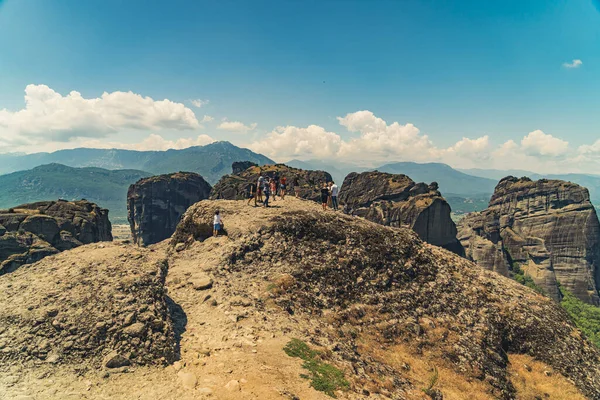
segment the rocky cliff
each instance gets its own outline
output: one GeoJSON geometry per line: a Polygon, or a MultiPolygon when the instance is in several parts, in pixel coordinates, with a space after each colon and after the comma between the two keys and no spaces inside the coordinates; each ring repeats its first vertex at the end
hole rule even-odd
{"type": "Polygon", "coordinates": [[[35,262],[47,256],[85,244],[112,240],[111,227],[108,217],[108,210],[100,208],[95,204],[84,200],[71,202],[62,200],[56,201],[46,201],[20,205],[7,210],[0,210],[0,274],[10,272],[22,265],[35,262]]]}
{"type": "Polygon", "coordinates": [[[588,190],[570,182],[542,179],[535,182],[527,178],[519,179],[511,176],[503,179],[499,182],[486,210],[468,215],[460,221],[458,237],[465,248],[467,257],[483,267],[507,276],[522,272],[530,277],[547,295],[556,300],[560,299],[559,285],[582,300],[597,306],[600,302],[597,289],[600,283],[600,225],[594,208],[590,202],[588,190]]]}
{"type": "MultiPolygon", "coordinates": [[[[229,200],[246,198],[246,191],[248,186],[251,182],[256,183],[260,175],[272,178],[276,176],[287,178],[288,190],[288,194],[293,194],[293,183],[297,178],[299,186],[299,197],[305,199],[320,201],[320,188],[323,182],[331,182],[332,178],[330,174],[324,171],[304,170],[287,166],[283,164],[276,164],[274,165],[252,166],[240,172],[225,176],[214,186],[209,199],[227,199],[229,200]]],[[[240,170],[234,167],[233,170],[240,170]]]]}
{"type": "Polygon", "coordinates": [[[128,218],[134,242],[139,245],[148,245],[164,240],[172,235],[181,216],[189,206],[198,201],[208,198],[212,187],[199,174],[184,172],[161,175],[142,179],[130,186],[127,195],[127,204],[128,218]]]}
{"type": "Polygon", "coordinates": [[[435,246],[425,243],[410,229],[392,228],[341,213],[325,212],[315,203],[290,197],[283,208],[252,208],[239,201],[201,201],[189,207],[171,239],[146,248],[122,243],[99,243],[78,247],[0,278],[0,392],[6,399],[30,398],[41,400],[61,398],[186,400],[210,398],[229,400],[246,399],[377,399],[560,399],[579,400],[600,398],[599,351],[581,334],[558,304],[526,287],[435,246]],[[215,208],[221,209],[228,234],[212,238],[212,219],[215,208]]]}
{"type": "Polygon", "coordinates": [[[451,210],[449,205],[440,193],[435,182],[428,185],[424,183],[416,183],[406,175],[376,172],[352,173],[345,178],[339,198],[344,207],[344,211],[349,214],[363,217],[371,221],[387,226],[398,227],[402,226],[411,228],[426,242],[448,249],[460,255],[464,254],[462,247],[456,238],[456,227],[450,216],[451,210]]]}

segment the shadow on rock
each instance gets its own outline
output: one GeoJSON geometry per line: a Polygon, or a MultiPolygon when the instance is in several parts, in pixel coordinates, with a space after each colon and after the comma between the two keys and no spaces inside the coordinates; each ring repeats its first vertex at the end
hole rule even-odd
{"type": "Polygon", "coordinates": [[[174,332],[176,345],[175,352],[175,360],[181,360],[181,355],[180,351],[181,349],[181,339],[183,334],[186,330],[188,320],[185,312],[182,307],[178,304],[171,298],[167,295],[166,300],[169,309],[169,313],[171,318],[173,322],[174,332]]]}

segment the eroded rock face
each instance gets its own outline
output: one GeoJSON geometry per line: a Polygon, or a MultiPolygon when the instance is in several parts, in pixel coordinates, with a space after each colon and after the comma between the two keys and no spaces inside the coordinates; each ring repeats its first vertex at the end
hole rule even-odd
{"type": "Polygon", "coordinates": [[[198,201],[208,198],[212,187],[199,174],[184,172],[161,175],[142,179],[129,187],[127,198],[128,218],[133,239],[136,244],[143,246],[159,242],[170,237],[173,233],[180,218],[190,205],[198,201]]]}
{"type": "Polygon", "coordinates": [[[82,245],[102,241],[112,241],[111,224],[108,218],[108,210],[100,208],[95,204],[84,200],[71,202],[62,200],[31,203],[17,206],[8,210],[0,210],[0,274],[13,271],[21,265],[36,262],[47,256],[82,245]]]}
{"type": "Polygon", "coordinates": [[[78,366],[115,368],[129,365],[164,364],[174,360],[176,353],[176,342],[164,285],[167,268],[166,260],[157,254],[136,246],[112,243],[98,243],[80,247],[43,260],[4,276],[0,281],[0,345],[0,365],[37,365],[41,363],[66,364],[78,366]]]}
{"type": "Polygon", "coordinates": [[[383,225],[395,227],[408,227],[414,230],[422,240],[447,249],[461,255],[465,254],[462,247],[456,238],[456,227],[450,216],[451,210],[449,205],[439,192],[437,183],[433,182],[429,185],[422,183],[416,183],[406,175],[376,172],[352,173],[345,178],[340,194],[340,201],[344,206],[344,211],[349,214],[363,217],[369,220],[383,225]]]}
{"type": "MultiPolygon", "coordinates": [[[[294,182],[297,180],[299,188],[298,191],[298,197],[316,201],[320,201],[320,188],[324,182],[330,182],[333,180],[330,174],[324,171],[304,170],[287,166],[283,164],[277,164],[273,165],[253,166],[240,172],[225,176],[215,185],[210,195],[210,199],[218,199],[237,200],[246,198],[247,188],[250,183],[256,183],[260,176],[272,178],[279,177],[286,177],[288,190],[287,191],[288,195],[293,195],[294,191],[294,182]]],[[[234,167],[235,170],[239,169],[234,167]]]]}
{"type": "Polygon", "coordinates": [[[232,173],[234,174],[238,174],[244,171],[249,168],[254,167],[259,165],[255,163],[250,161],[240,161],[238,162],[234,162],[232,165],[232,173]]]}
{"type": "Polygon", "coordinates": [[[483,267],[508,276],[521,269],[548,295],[555,300],[560,300],[559,284],[582,300],[595,305],[600,304],[597,290],[600,283],[600,225],[594,208],[590,202],[588,189],[572,183],[556,180],[545,180],[533,181],[528,178],[519,179],[511,176],[503,179],[499,182],[486,210],[468,215],[459,222],[459,238],[466,250],[467,257],[483,267]]]}
{"type": "Polygon", "coordinates": [[[290,199],[284,209],[257,208],[251,213],[242,201],[202,201],[189,208],[172,238],[172,246],[182,245],[196,257],[202,257],[202,251],[213,251],[218,240],[210,236],[213,212],[218,207],[228,221],[227,246],[218,245],[223,254],[219,259],[216,276],[222,286],[231,282],[245,282],[229,290],[234,295],[250,296],[253,286],[247,282],[260,281],[268,290],[275,309],[285,310],[295,320],[310,319],[309,338],[333,350],[328,355],[328,362],[353,366],[347,376],[353,390],[363,382],[378,377],[389,377],[389,398],[404,398],[409,390],[419,391],[423,383],[412,386],[402,365],[393,357],[380,356],[386,350],[392,355],[395,348],[405,346],[420,354],[448,363],[456,373],[486,385],[485,393],[491,398],[512,399],[517,397],[508,369],[508,354],[527,354],[549,365],[552,370],[569,378],[588,398],[600,398],[600,351],[579,332],[562,307],[551,300],[512,280],[486,270],[463,258],[421,241],[413,231],[403,228],[392,228],[341,213],[323,212],[317,204],[290,199]],[[375,339],[378,356],[364,343],[375,339]],[[207,242],[205,246],[194,240],[207,242]]]}

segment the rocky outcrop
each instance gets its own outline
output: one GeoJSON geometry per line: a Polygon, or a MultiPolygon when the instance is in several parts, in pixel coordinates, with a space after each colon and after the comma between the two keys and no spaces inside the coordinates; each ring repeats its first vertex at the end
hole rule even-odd
{"type": "Polygon", "coordinates": [[[201,200],[208,198],[212,187],[199,174],[186,172],[171,173],[142,179],[130,186],[127,195],[127,202],[128,218],[133,239],[136,244],[143,246],[159,242],[170,237],[173,233],[180,218],[189,206],[201,200]]]}
{"type": "MultiPolygon", "coordinates": [[[[421,391],[425,374],[428,379],[433,372],[413,374],[411,369],[423,364],[423,371],[446,371],[437,386],[446,398],[475,398],[456,391],[476,384],[479,397],[503,399],[520,398],[513,383],[522,379],[509,372],[511,356],[525,354],[547,364],[547,375],[564,375],[589,398],[600,398],[600,352],[575,326],[561,306],[517,282],[481,268],[466,259],[421,241],[413,231],[403,228],[391,228],[339,213],[323,212],[318,204],[290,198],[283,209],[256,208],[251,213],[242,201],[201,201],[188,209],[170,243],[184,261],[210,258],[210,270],[214,275],[214,287],[222,293],[256,303],[256,308],[245,308],[247,325],[255,315],[261,329],[266,329],[275,318],[281,318],[287,333],[301,328],[303,337],[326,351],[328,362],[346,371],[350,398],[369,398],[369,388],[385,388],[385,397],[402,399],[421,391]],[[228,224],[227,238],[214,238],[210,235],[213,213],[218,207],[228,224]],[[443,387],[462,380],[470,382],[461,386],[443,387]]],[[[231,312],[240,312],[240,307],[231,306],[231,312]]]]}
{"type": "Polygon", "coordinates": [[[232,172],[234,175],[242,172],[249,168],[254,167],[259,165],[255,163],[250,161],[240,161],[238,162],[234,162],[232,165],[232,172]]]}
{"type": "Polygon", "coordinates": [[[95,370],[102,366],[114,368],[132,365],[157,364],[163,365],[175,358],[176,346],[173,324],[170,318],[164,284],[167,268],[166,260],[151,252],[132,245],[105,243],[82,246],[3,276],[0,283],[0,365],[15,365],[66,364],[78,367],[91,367],[95,370]]]}
{"type": "Polygon", "coordinates": [[[456,227],[451,218],[451,210],[449,205],[439,192],[437,183],[433,182],[429,185],[422,183],[416,183],[406,175],[375,172],[351,173],[345,178],[339,198],[344,207],[344,211],[349,214],[359,216],[386,226],[399,227],[408,227],[414,230],[422,240],[435,245],[443,247],[460,255],[464,255],[464,250],[456,238],[456,227]]]}
{"type": "Polygon", "coordinates": [[[534,181],[528,178],[517,178],[509,176],[499,182],[486,210],[468,215],[460,221],[458,237],[465,248],[467,257],[483,267],[507,276],[519,273],[527,275],[552,299],[561,300],[559,285],[582,300],[599,306],[600,300],[597,290],[600,286],[600,224],[586,188],[569,182],[545,179],[534,181]]]}
{"type": "Polygon", "coordinates": [[[240,172],[225,176],[214,186],[209,199],[221,199],[234,200],[246,198],[247,188],[250,183],[256,183],[261,175],[268,178],[281,177],[286,177],[288,188],[288,194],[293,194],[293,186],[296,179],[298,183],[298,197],[309,200],[320,201],[320,188],[324,182],[330,182],[333,180],[330,174],[324,171],[304,170],[287,166],[283,164],[277,164],[273,165],[253,166],[240,172]]]}
{"type": "Polygon", "coordinates": [[[0,210],[0,274],[13,271],[21,265],[36,262],[47,256],[82,245],[102,241],[112,241],[111,224],[108,218],[108,210],[100,208],[95,204],[84,200],[71,202],[63,200],[56,201],[46,201],[20,205],[8,210],[0,210]]]}

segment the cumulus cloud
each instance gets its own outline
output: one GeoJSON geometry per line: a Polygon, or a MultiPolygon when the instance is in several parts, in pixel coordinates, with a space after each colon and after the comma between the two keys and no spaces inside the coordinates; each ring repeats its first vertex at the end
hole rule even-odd
{"type": "Polygon", "coordinates": [[[198,129],[200,125],[193,112],[182,104],[167,100],[156,100],[130,92],[120,92],[104,93],[98,98],[85,99],[79,92],[73,91],[64,96],[45,85],[28,85],[25,90],[25,108],[14,112],[4,109],[0,111],[0,131],[3,137],[14,141],[18,137],[27,137],[26,141],[31,141],[36,137],[51,141],[60,141],[65,142],[77,137],[104,137],[123,129],[148,130],[173,129],[177,130],[198,129]]]}
{"type": "Polygon", "coordinates": [[[253,130],[257,127],[257,123],[253,123],[249,125],[246,125],[241,122],[237,121],[225,121],[217,126],[217,129],[224,130],[236,133],[246,133],[253,130]]]}
{"type": "Polygon", "coordinates": [[[252,150],[283,160],[299,157],[304,158],[321,158],[325,159],[337,155],[342,145],[342,139],[338,134],[326,131],[324,128],[316,125],[311,125],[305,128],[292,126],[278,127],[267,135],[264,139],[255,142],[249,146],[252,150]]]}
{"type": "Polygon", "coordinates": [[[204,115],[203,119],[200,121],[203,123],[211,122],[215,119],[213,117],[208,115],[204,115]]]}
{"type": "Polygon", "coordinates": [[[196,107],[199,108],[203,107],[203,106],[208,104],[211,102],[208,100],[197,99],[193,100],[190,100],[191,104],[196,107]]]}
{"type": "Polygon", "coordinates": [[[426,135],[422,135],[419,130],[412,124],[403,125],[396,122],[389,124],[369,111],[366,110],[348,114],[344,117],[338,117],[339,123],[351,132],[359,132],[361,136],[344,140],[336,133],[327,131],[323,127],[312,125],[305,128],[293,126],[279,127],[267,135],[265,139],[252,144],[251,148],[257,151],[260,149],[263,153],[279,159],[294,158],[323,158],[327,157],[353,161],[372,162],[396,160],[400,159],[423,160],[440,157],[441,151],[434,147],[426,135]]]}
{"type": "Polygon", "coordinates": [[[581,60],[579,59],[573,59],[572,62],[568,63],[563,63],[563,67],[570,69],[578,68],[583,64],[581,60]]]}
{"type": "Polygon", "coordinates": [[[558,138],[553,137],[552,135],[546,134],[540,130],[536,130],[531,132],[521,140],[521,147],[528,155],[541,156],[547,156],[554,157],[564,155],[568,150],[568,142],[558,138]]]}

